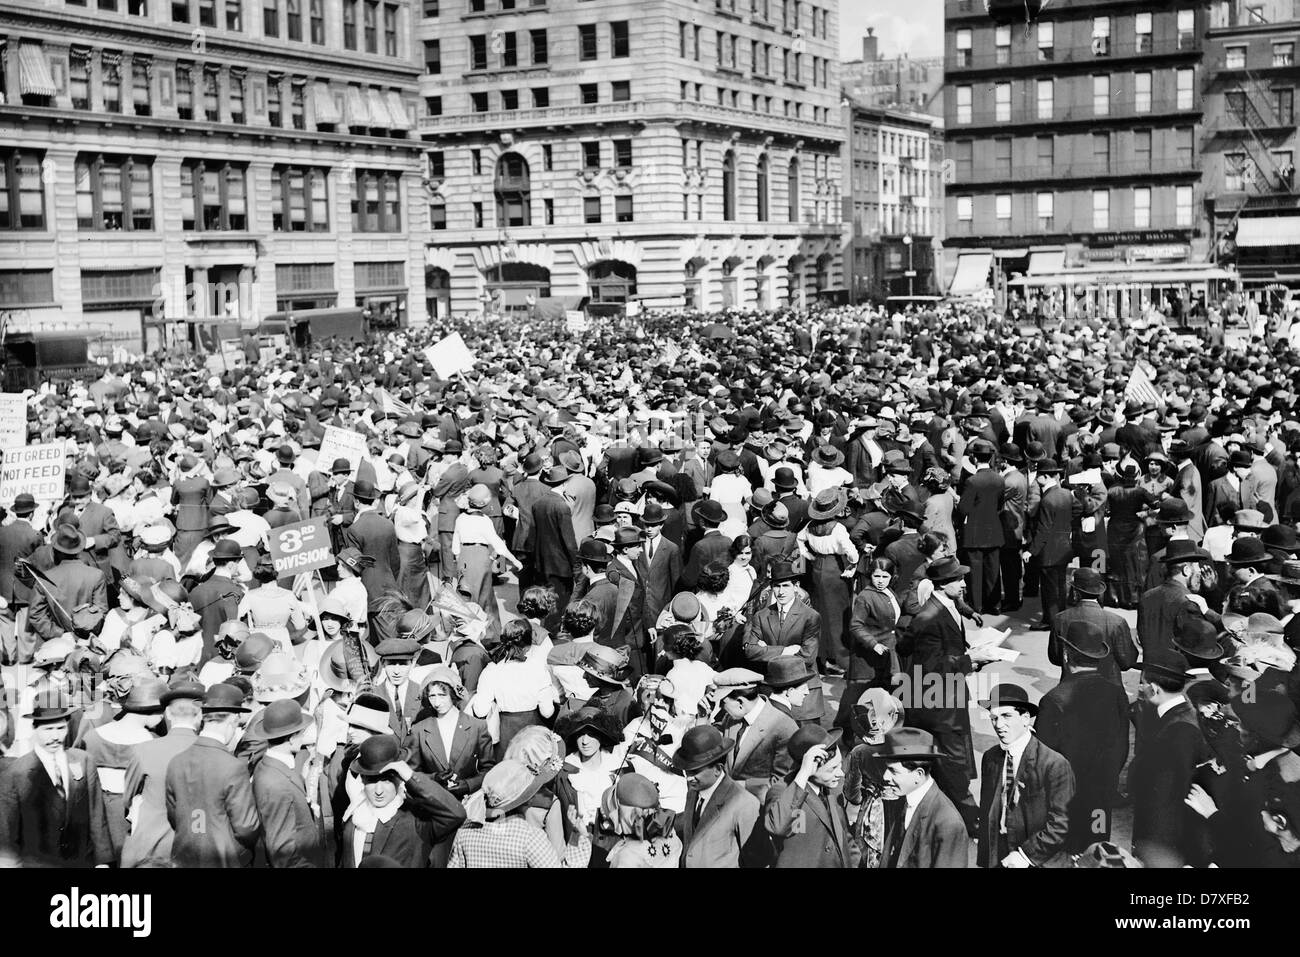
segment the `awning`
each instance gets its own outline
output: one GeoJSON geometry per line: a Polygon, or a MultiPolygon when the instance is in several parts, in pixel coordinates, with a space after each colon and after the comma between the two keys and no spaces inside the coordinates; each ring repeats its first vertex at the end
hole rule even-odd
{"type": "Polygon", "coordinates": [[[345,106],[346,123],[349,127],[358,128],[366,128],[371,126],[370,112],[364,95],[358,87],[350,86],[346,89],[345,106]]]}
{"type": "Polygon", "coordinates": [[[993,253],[969,253],[959,255],[956,272],[948,291],[952,296],[968,295],[983,291],[988,288],[989,273],[993,263],[993,253]]]}
{"type": "Polygon", "coordinates": [[[392,129],[403,131],[409,131],[413,129],[413,125],[409,117],[408,111],[398,92],[389,90],[385,94],[385,100],[392,123],[392,129]]]}
{"type": "Polygon", "coordinates": [[[322,82],[315,82],[312,88],[312,102],[315,115],[316,124],[339,124],[341,120],[338,109],[326,83],[322,82]]]}
{"type": "Polygon", "coordinates": [[[394,127],[381,91],[371,88],[368,92],[367,103],[371,120],[370,126],[374,128],[393,129],[394,127]]]}
{"type": "Polygon", "coordinates": [[[1238,219],[1237,246],[1249,248],[1300,245],[1300,216],[1277,216],[1279,217],[1243,218],[1238,219]]]}
{"type": "Polygon", "coordinates": [[[1039,251],[1030,253],[1028,269],[1028,274],[1036,274],[1059,271],[1064,268],[1065,260],[1065,250],[1057,251],[1039,251]]]}
{"type": "Polygon", "coordinates": [[[57,95],[57,88],[53,80],[48,62],[42,48],[37,44],[22,43],[19,48],[20,86],[22,94],[49,97],[57,95]]]}

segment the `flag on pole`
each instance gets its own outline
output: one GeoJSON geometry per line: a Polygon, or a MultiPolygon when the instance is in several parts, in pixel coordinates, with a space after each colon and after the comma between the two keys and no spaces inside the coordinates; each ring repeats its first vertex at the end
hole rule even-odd
{"type": "Polygon", "coordinates": [[[676,364],[682,353],[682,349],[674,342],[669,342],[663,349],[664,364],[671,366],[676,364]]]}
{"type": "Polygon", "coordinates": [[[411,407],[393,398],[387,390],[381,387],[375,390],[374,397],[374,403],[382,415],[396,415],[404,417],[412,414],[411,407]]]}
{"type": "Polygon", "coordinates": [[[1154,371],[1145,363],[1140,362],[1135,365],[1125,389],[1125,399],[1133,402],[1152,403],[1160,403],[1161,397],[1153,383],[1154,371]]]}

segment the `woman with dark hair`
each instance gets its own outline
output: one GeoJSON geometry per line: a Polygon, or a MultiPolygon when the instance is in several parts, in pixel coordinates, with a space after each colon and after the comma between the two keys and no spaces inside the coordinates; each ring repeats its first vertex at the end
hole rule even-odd
{"type": "Polygon", "coordinates": [[[515,609],[530,624],[533,647],[529,655],[544,664],[553,644],[550,633],[543,624],[545,620],[554,614],[556,607],[556,595],[553,589],[543,586],[532,586],[522,593],[515,609]]]}
{"type": "Polygon", "coordinates": [[[711,619],[716,619],[718,611],[724,607],[730,607],[733,612],[739,609],[727,605],[725,592],[730,579],[730,570],[727,564],[719,560],[708,563],[701,571],[698,580],[695,595],[711,619]]]}
{"type": "Polygon", "coordinates": [[[895,650],[897,642],[896,627],[901,616],[901,606],[892,590],[897,568],[892,560],[876,556],[868,564],[869,585],[855,597],[849,627],[851,653],[845,678],[846,684],[834,725],[843,728],[850,739],[853,734],[851,719],[853,705],[859,696],[869,688],[890,688],[892,675],[899,670],[895,650]]]}
{"type": "Polygon", "coordinates": [[[239,603],[236,612],[236,617],[247,625],[251,632],[262,632],[280,645],[282,651],[292,653],[293,648],[289,627],[300,630],[306,626],[308,619],[307,612],[292,591],[277,585],[277,574],[273,563],[269,556],[263,556],[254,569],[254,579],[259,585],[246,593],[239,603]]]}
{"type": "Polygon", "coordinates": [[[470,471],[468,477],[471,484],[485,486],[489,493],[482,509],[482,514],[490,520],[498,536],[505,538],[504,519],[502,508],[504,473],[499,466],[500,454],[496,448],[488,444],[483,444],[474,449],[472,455],[479,467],[470,471]]]}
{"type": "Polygon", "coordinates": [[[753,555],[752,540],[748,534],[742,534],[733,539],[730,551],[731,560],[728,583],[724,591],[725,607],[729,607],[738,612],[742,610],[750,599],[758,575],[752,564],[753,555]]]}
{"type": "Polygon", "coordinates": [[[1146,510],[1159,506],[1161,498],[1154,495],[1147,483],[1140,484],[1136,464],[1127,461],[1116,470],[1117,483],[1107,491],[1108,522],[1106,528],[1106,574],[1113,603],[1118,607],[1131,609],[1136,607],[1145,589],[1148,567],[1146,528],[1143,516],[1146,510]]]}
{"type": "Polygon", "coordinates": [[[622,742],[622,729],[613,717],[597,707],[585,706],[557,721],[556,732],[563,741],[568,755],[564,768],[577,794],[577,804],[581,822],[589,830],[595,825],[602,798],[622,760],[613,752],[622,742]]]}
{"type": "Polygon", "coordinates": [[[523,728],[541,724],[555,714],[558,696],[547,667],[529,659],[532,642],[532,627],[525,619],[509,622],[502,632],[501,642],[492,653],[492,661],[480,675],[477,690],[466,709],[475,716],[486,720],[496,747],[495,760],[501,760],[512,738],[523,728]]]}

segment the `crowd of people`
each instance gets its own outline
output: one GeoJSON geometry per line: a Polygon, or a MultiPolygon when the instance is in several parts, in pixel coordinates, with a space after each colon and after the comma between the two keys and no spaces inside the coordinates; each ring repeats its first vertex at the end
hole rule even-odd
{"type": "Polygon", "coordinates": [[[581,334],[509,317],[461,327],[474,367],[440,379],[423,351],[448,329],[391,331],[360,347],[330,342],[216,371],[190,353],[159,353],[28,394],[28,443],[65,443],[66,498],[7,500],[0,535],[0,630],[6,694],[0,724],[0,854],[7,863],[124,867],[980,867],[1293,866],[1300,862],[1300,616],[1299,353],[1266,331],[1237,346],[1180,336],[1158,323],[1076,319],[1048,332],[976,309],[942,305],[893,315],[867,307],[711,315],[660,312],[602,321],[581,334]],[[1009,667],[984,618],[1038,612],[1024,640],[1043,644],[1060,681],[1041,696],[1009,667]],[[310,574],[277,569],[270,550],[277,530],[313,519],[325,528],[334,564],[310,574]],[[321,456],[329,427],[364,435],[364,455],[321,456]],[[986,710],[998,743],[977,755],[971,713],[986,710]],[[1132,807],[1131,841],[1112,833],[1117,815],[1132,807]]]}

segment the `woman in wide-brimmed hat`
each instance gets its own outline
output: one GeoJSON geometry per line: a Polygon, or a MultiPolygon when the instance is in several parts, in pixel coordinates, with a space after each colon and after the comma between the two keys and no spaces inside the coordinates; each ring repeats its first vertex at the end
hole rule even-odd
{"type": "Polygon", "coordinates": [[[884,829],[883,777],[884,765],[877,759],[886,734],[903,723],[904,710],[900,701],[883,688],[870,688],[863,692],[852,704],[852,728],[861,741],[850,753],[847,761],[844,794],[849,803],[860,808],[852,831],[860,847],[859,868],[875,868],[879,866],[884,829]]]}
{"type": "Polygon", "coordinates": [[[813,453],[808,469],[807,478],[808,495],[814,497],[826,489],[838,489],[853,483],[853,475],[843,468],[844,454],[840,449],[832,445],[821,445],[813,453]]]}
{"type": "Polygon", "coordinates": [[[553,767],[535,773],[522,762],[511,760],[499,763],[485,775],[482,792],[486,821],[480,826],[465,826],[458,831],[453,842],[448,867],[455,868],[559,868],[563,862],[545,831],[545,811],[531,807],[532,798],[558,773],[553,767]]]}
{"type": "Polygon", "coordinates": [[[842,489],[827,489],[816,496],[809,507],[809,523],[797,535],[800,552],[808,564],[807,578],[812,606],[820,612],[821,626],[818,660],[824,671],[832,675],[841,674],[849,653],[843,639],[852,602],[852,580],[856,573],[859,554],[843,518],[847,501],[842,489]]]}
{"type": "Polygon", "coordinates": [[[457,562],[459,590],[480,606],[488,616],[489,624],[487,642],[493,644],[501,633],[500,616],[493,584],[493,572],[498,562],[503,562],[518,571],[523,565],[510,551],[485,511],[493,500],[491,490],[485,485],[479,484],[470,488],[464,497],[461,512],[456,519],[452,540],[452,552],[457,562]]]}
{"type": "Polygon", "coordinates": [[[622,728],[617,719],[598,707],[588,705],[560,718],[556,724],[556,732],[562,739],[568,754],[565,764],[569,779],[577,794],[579,815],[583,825],[589,829],[595,824],[603,795],[621,760],[612,753],[623,741],[622,728]]]}

